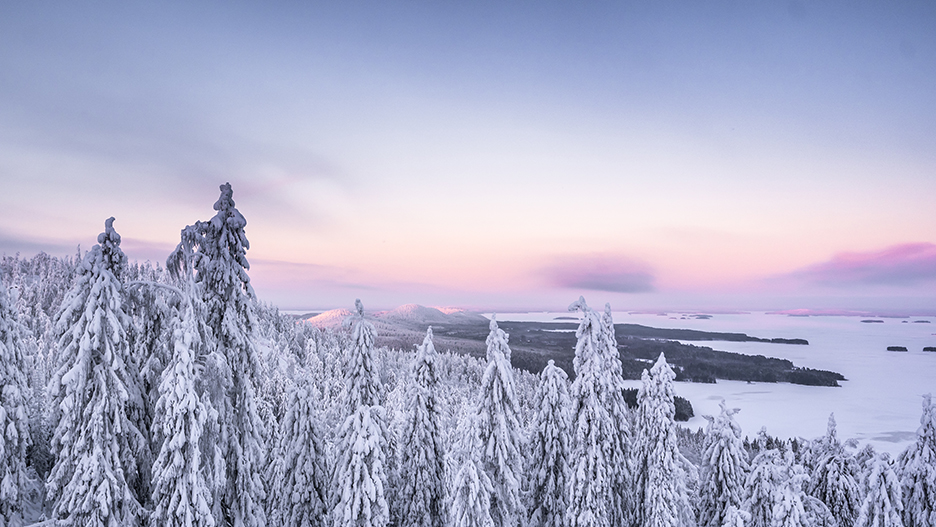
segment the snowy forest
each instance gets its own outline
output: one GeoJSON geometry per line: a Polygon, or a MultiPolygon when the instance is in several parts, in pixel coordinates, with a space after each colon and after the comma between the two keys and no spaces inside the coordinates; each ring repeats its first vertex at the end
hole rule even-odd
{"type": "Polygon", "coordinates": [[[0,263],[0,431],[0,525],[248,527],[266,526],[575,527],[936,527],[936,409],[925,395],[917,441],[895,458],[837,437],[833,416],[823,437],[778,439],[762,431],[742,431],[726,406],[699,431],[686,430],[675,422],[675,374],[663,355],[644,370],[635,408],[628,408],[610,306],[595,310],[580,298],[569,307],[580,316],[572,375],[550,363],[539,373],[512,368],[509,338],[492,316],[485,359],[435,350],[431,326],[415,349],[375,347],[376,330],[360,299],[340,329],[321,329],[258,301],[248,275],[246,220],[235,207],[231,185],[224,184],[212,218],[186,226],[165,265],[127,262],[111,217],[89,251],[66,258],[5,256],[0,263]]]}

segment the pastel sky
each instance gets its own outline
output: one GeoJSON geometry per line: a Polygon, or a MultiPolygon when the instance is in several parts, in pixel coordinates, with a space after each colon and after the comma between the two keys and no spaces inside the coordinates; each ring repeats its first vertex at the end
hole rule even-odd
{"type": "Polygon", "coordinates": [[[594,305],[609,301],[618,309],[936,309],[936,3],[929,1],[713,2],[66,2],[38,1],[0,3],[0,252],[69,254],[91,247],[106,218],[114,215],[129,258],[164,262],[183,226],[211,216],[220,184],[230,181],[238,208],[248,220],[250,273],[259,298],[293,309],[351,306],[357,296],[376,309],[409,302],[494,309],[561,309],[583,293],[594,305]]]}

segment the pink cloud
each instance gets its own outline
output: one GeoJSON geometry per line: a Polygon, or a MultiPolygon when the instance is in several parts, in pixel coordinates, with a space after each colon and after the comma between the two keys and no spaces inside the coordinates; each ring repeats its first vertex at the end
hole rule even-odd
{"type": "Polygon", "coordinates": [[[831,260],[813,265],[791,273],[789,277],[820,285],[837,286],[864,285],[909,286],[936,280],[936,245],[929,243],[912,243],[892,246],[876,252],[854,253],[850,252],[837,254],[831,260]]]}
{"type": "Polygon", "coordinates": [[[589,255],[568,256],[557,258],[554,263],[545,267],[543,273],[549,284],[555,287],[625,293],[635,293],[650,292],[654,290],[654,277],[647,265],[620,255],[593,254],[589,255]]]}

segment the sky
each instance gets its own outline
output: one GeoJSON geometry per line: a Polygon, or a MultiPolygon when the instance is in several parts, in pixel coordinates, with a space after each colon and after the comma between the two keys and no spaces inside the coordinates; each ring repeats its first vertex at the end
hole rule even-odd
{"type": "Polygon", "coordinates": [[[592,304],[611,302],[615,309],[824,309],[936,311],[936,4],[927,1],[487,2],[50,2],[0,2],[0,253],[71,255],[91,247],[111,215],[129,258],[163,263],[186,225],[211,218],[221,183],[231,182],[237,207],[248,221],[250,276],[258,297],[286,309],[350,308],[357,297],[376,309],[407,303],[474,308],[557,310],[584,294],[592,304]]]}

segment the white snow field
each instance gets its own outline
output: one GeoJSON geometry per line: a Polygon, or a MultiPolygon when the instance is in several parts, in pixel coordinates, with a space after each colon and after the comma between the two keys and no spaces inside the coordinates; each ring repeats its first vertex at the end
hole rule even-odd
{"type": "MultiPolygon", "coordinates": [[[[676,394],[691,400],[696,416],[686,425],[693,428],[705,425],[702,415],[718,416],[720,399],[724,398],[728,406],[742,409],[735,417],[746,435],[753,437],[764,425],[773,436],[814,438],[825,434],[828,415],[834,411],[841,439],[856,438],[862,443],[871,443],[876,449],[896,455],[914,440],[921,413],[923,393],[936,393],[936,352],[922,352],[924,346],[936,346],[936,317],[891,318],[842,316],[816,316],[802,317],[761,313],[739,314],[714,314],[709,320],[673,313],[665,315],[614,312],[614,323],[631,323],[664,328],[682,328],[721,332],[736,332],[764,338],[803,338],[809,340],[809,346],[752,342],[702,341],[684,342],[724,351],[789,359],[798,366],[837,371],[847,378],[840,388],[802,386],[783,383],[751,383],[719,380],[716,384],[676,383],[676,394]],[[887,352],[887,346],[905,346],[909,352],[887,352]],[[861,320],[878,320],[883,322],[866,323],[861,320]]],[[[558,322],[555,318],[575,316],[569,312],[550,313],[497,313],[498,320],[558,322]]],[[[639,387],[641,381],[627,381],[629,387],[639,387]]]]}

